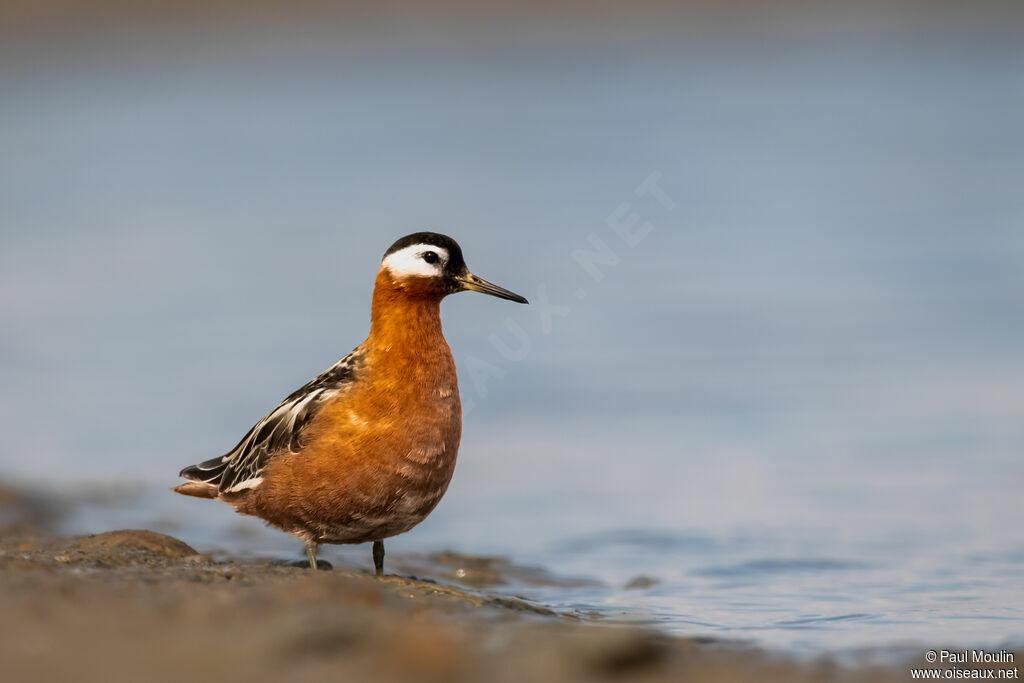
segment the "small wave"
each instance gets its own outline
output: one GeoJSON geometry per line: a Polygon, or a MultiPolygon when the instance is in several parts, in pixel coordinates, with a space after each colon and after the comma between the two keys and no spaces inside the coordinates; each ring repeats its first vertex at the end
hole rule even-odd
{"type": "Polygon", "coordinates": [[[729,578],[775,574],[829,571],[837,571],[866,568],[867,565],[858,562],[823,558],[814,558],[810,559],[765,559],[752,561],[731,565],[712,567],[694,572],[696,576],[720,578],[729,578]]]}
{"type": "Polygon", "coordinates": [[[820,616],[781,621],[774,623],[779,627],[802,627],[846,621],[860,621],[878,618],[879,615],[864,613],[855,613],[851,614],[832,616],[820,616]]]}

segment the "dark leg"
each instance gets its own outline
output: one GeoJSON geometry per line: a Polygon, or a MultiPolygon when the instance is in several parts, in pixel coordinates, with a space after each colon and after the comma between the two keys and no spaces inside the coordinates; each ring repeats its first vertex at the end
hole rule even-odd
{"type": "Polygon", "coordinates": [[[374,541],[372,551],[375,568],[376,576],[383,576],[383,562],[385,553],[384,546],[382,541],[374,541]]]}

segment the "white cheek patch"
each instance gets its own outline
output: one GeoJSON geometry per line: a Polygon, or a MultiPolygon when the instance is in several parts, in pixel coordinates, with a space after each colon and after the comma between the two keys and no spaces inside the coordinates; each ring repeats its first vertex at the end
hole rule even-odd
{"type": "Polygon", "coordinates": [[[387,268],[394,276],[423,276],[430,277],[439,276],[443,273],[443,269],[448,260],[448,252],[445,248],[427,244],[416,244],[402,249],[388,255],[382,262],[382,267],[387,268]],[[429,251],[436,253],[439,258],[437,262],[432,264],[423,259],[423,254],[429,251]]]}

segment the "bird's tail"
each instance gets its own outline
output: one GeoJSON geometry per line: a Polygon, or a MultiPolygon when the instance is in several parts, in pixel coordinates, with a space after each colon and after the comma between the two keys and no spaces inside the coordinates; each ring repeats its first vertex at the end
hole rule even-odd
{"type": "Polygon", "coordinates": [[[218,457],[201,463],[184,468],[178,475],[184,478],[190,480],[170,490],[180,494],[204,498],[216,498],[220,491],[220,480],[226,468],[226,463],[224,457],[218,457]]]}
{"type": "Polygon", "coordinates": [[[219,493],[219,489],[217,486],[203,482],[190,481],[170,489],[179,494],[203,498],[215,499],[219,493]]]}

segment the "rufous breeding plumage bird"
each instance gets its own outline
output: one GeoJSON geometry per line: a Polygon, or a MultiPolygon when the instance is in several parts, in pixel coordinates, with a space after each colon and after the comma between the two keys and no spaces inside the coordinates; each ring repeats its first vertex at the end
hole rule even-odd
{"type": "Polygon", "coordinates": [[[383,574],[384,539],[410,530],[432,511],[446,491],[454,469],[461,433],[461,408],[454,361],[442,333],[439,306],[444,296],[461,291],[474,291],[525,304],[527,299],[475,276],[467,269],[460,246],[448,236],[423,231],[401,238],[386,251],[377,274],[372,297],[371,326],[368,338],[340,361],[288,397],[260,420],[228,454],[183,469],[179,475],[190,480],[172,489],[181,494],[224,501],[240,513],[255,516],[304,540],[310,567],[316,569],[318,545],[372,542],[376,574],[383,574]]]}

